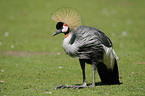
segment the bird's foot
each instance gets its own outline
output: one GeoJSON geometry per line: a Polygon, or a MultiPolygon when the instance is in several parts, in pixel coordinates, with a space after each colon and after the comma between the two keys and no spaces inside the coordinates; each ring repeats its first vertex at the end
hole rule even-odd
{"type": "Polygon", "coordinates": [[[84,85],[60,85],[55,87],[54,89],[60,89],[69,88],[73,88],[80,89],[78,88],[90,87],[88,86],[87,85],[85,81],[83,84],[84,85]]]}
{"type": "Polygon", "coordinates": [[[88,87],[86,82],[82,82],[84,83],[81,85],[75,85],[71,87],[78,88],[88,87]]]}
{"type": "Polygon", "coordinates": [[[82,85],[79,86],[86,87],[87,87],[87,83],[85,82],[84,81],[82,85]]]}
{"type": "Polygon", "coordinates": [[[53,89],[63,89],[69,87],[66,85],[60,85],[58,86],[57,86],[53,89]]]}
{"type": "Polygon", "coordinates": [[[91,83],[93,84],[89,87],[95,87],[95,83],[91,83]]]}

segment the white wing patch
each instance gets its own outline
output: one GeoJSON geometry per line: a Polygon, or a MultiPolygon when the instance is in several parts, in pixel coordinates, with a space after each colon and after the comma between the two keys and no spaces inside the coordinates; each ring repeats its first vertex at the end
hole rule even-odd
{"type": "Polygon", "coordinates": [[[106,46],[102,44],[103,47],[105,52],[104,53],[103,63],[108,67],[106,68],[113,69],[114,65],[114,57],[116,60],[119,59],[112,47],[106,47],[106,46]]]}

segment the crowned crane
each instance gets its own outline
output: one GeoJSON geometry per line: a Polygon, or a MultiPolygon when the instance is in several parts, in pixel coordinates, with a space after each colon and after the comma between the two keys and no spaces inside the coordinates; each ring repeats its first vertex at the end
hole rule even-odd
{"type": "Polygon", "coordinates": [[[64,33],[65,37],[64,41],[63,42],[63,47],[65,52],[72,57],[78,57],[81,66],[83,77],[83,84],[80,86],[87,86],[85,74],[85,63],[90,64],[92,65],[93,69],[93,82],[91,86],[95,86],[95,70],[97,69],[98,72],[102,83],[105,84],[119,84],[119,76],[117,62],[118,57],[113,49],[113,46],[111,40],[101,31],[95,28],[87,26],[82,26],[80,16],[77,11],[70,9],[66,9],[62,8],[64,9],[59,9],[57,12],[52,15],[52,19],[57,22],[56,27],[57,31],[52,35],[54,36],[60,33],[64,33]]]}

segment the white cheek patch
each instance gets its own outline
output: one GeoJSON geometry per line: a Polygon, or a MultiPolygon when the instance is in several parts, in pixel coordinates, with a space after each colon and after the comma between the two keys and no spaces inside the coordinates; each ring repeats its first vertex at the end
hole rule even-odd
{"type": "Polygon", "coordinates": [[[68,30],[68,26],[63,26],[62,32],[67,32],[68,30]]]}

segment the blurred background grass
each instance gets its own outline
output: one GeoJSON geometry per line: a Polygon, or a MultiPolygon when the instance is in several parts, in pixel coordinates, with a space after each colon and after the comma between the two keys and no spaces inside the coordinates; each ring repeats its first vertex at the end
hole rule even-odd
{"type": "MultiPolygon", "coordinates": [[[[20,0],[0,0],[0,82],[0,94],[5,95],[15,95],[19,96],[24,95],[47,95],[50,90],[55,86],[62,84],[73,84],[82,83],[82,79],[81,70],[77,59],[73,59],[66,55],[63,51],[62,44],[64,36],[62,34],[52,38],[52,33],[56,31],[55,26],[56,22],[51,20],[51,15],[59,8],[72,8],[77,10],[80,14],[82,18],[83,25],[94,27],[99,29],[103,31],[112,41],[114,45],[114,48],[120,59],[118,62],[120,73],[120,79],[123,84],[115,86],[103,86],[95,88],[86,89],[78,90],[59,90],[52,92],[52,95],[78,95],[82,94],[87,95],[116,95],[120,94],[127,95],[144,95],[144,86],[145,82],[144,77],[144,66],[145,62],[144,58],[145,50],[145,33],[144,29],[145,23],[145,0],[75,0],[71,1],[65,0],[20,0]]],[[[86,72],[87,76],[87,80],[90,84],[92,81],[92,66],[87,65],[86,72]]],[[[96,78],[97,82],[101,81],[98,78],[96,78]]]]}

